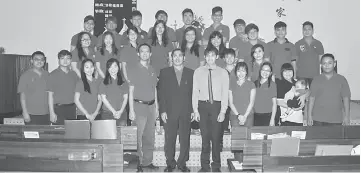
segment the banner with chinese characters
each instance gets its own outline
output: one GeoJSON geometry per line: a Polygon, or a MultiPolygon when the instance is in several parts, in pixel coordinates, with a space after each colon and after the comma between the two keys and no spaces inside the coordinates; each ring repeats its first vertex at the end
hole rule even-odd
{"type": "Polygon", "coordinates": [[[132,11],[136,10],[137,6],[136,7],[137,1],[138,0],[94,0],[94,11],[95,23],[94,34],[97,36],[101,34],[105,31],[105,21],[107,17],[111,16],[115,16],[117,19],[118,24],[117,27],[117,32],[120,32],[123,27],[123,26],[125,22],[128,26],[131,25],[131,24],[129,20],[132,11]]]}

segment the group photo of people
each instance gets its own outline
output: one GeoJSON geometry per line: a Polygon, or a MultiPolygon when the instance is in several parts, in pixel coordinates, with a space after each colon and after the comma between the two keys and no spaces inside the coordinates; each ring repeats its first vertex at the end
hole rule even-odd
{"type": "Polygon", "coordinates": [[[26,125],[64,125],[64,120],[115,120],[118,126],[137,126],[137,153],[139,160],[137,171],[142,173],[144,169],[160,169],[153,161],[153,155],[156,131],[156,121],[160,121],[164,130],[166,166],[163,172],[173,172],[176,168],[182,172],[191,172],[186,163],[189,159],[191,131],[201,135],[202,143],[200,158],[201,172],[221,172],[221,154],[223,146],[223,135],[230,132],[232,127],[245,126],[319,126],[350,125],[350,104],[351,92],[347,79],[335,70],[337,58],[333,53],[325,51],[322,41],[314,37],[314,31],[317,27],[310,20],[299,24],[299,30],[304,36],[294,43],[287,39],[288,30],[285,22],[279,21],[274,24],[274,30],[264,31],[274,33],[274,39],[266,41],[259,37],[260,26],[238,17],[231,27],[223,24],[223,9],[219,6],[210,9],[213,23],[203,31],[195,23],[195,13],[188,7],[181,12],[184,26],[175,30],[167,25],[168,13],[160,9],[154,15],[155,23],[147,32],[142,26],[142,20],[153,20],[152,17],[142,15],[141,11],[132,11],[130,21],[132,25],[124,26],[121,34],[116,31],[120,20],[113,16],[106,17],[105,30],[99,37],[94,35],[95,18],[90,14],[83,19],[84,29],[69,39],[71,49],[65,48],[57,53],[58,68],[50,72],[44,69],[47,59],[42,50],[35,50],[31,57],[32,67],[21,75],[18,87],[21,102],[22,116],[26,125]],[[176,161],[175,157],[177,136],[179,136],[180,151],[176,161]],[[230,30],[234,30],[236,35],[230,38],[230,30]]]}

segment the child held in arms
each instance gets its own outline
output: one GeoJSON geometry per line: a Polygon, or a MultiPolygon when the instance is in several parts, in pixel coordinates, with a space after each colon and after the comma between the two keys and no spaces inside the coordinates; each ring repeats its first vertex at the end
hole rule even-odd
{"type": "Polygon", "coordinates": [[[282,114],[281,115],[281,121],[284,122],[289,115],[293,114],[294,111],[302,110],[304,106],[301,106],[299,98],[300,99],[305,99],[305,97],[300,97],[305,95],[308,93],[307,84],[306,80],[302,79],[301,79],[296,82],[294,87],[292,87],[290,91],[287,93],[286,94],[284,99],[287,104],[288,108],[286,108],[286,111],[282,114]]]}

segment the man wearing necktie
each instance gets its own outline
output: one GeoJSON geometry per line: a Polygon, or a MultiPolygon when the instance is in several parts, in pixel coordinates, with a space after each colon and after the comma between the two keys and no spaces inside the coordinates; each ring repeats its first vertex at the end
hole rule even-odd
{"type": "Polygon", "coordinates": [[[202,139],[201,165],[202,169],[198,172],[220,172],[221,162],[220,154],[221,148],[220,141],[221,143],[222,126],[227,108],[228,108],[228,100],[229,78],[227,71],[220,67],[216,66],[215,62],[218,57],[218,50],[215,48],[205,49],[206,66],[202,66],[195,70],[193,78],[193,85],[192,102],[194,114],[193,119],[200,122],[200,127],[202,139]],[[210,170],[210,152],[211,148],[210,142],[212,142],[212,165],[211,163],[212,170],[210,170]]]}

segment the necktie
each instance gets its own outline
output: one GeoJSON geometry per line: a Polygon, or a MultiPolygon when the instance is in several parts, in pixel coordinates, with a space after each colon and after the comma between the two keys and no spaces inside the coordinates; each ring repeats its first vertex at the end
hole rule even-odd
{"type": "Polygon", "coordinates": [[[212,80],[211,73],[212,69],[209,69],[208,81],[208,85],[209,99],[210,103],[213,104],[213,99],[212,84],[212,80]]]}

